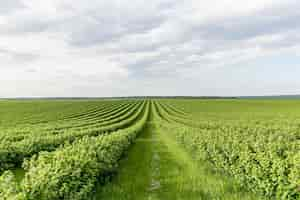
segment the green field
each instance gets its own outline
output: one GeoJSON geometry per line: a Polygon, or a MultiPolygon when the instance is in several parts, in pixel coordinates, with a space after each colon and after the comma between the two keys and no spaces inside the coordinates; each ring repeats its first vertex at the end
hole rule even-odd
{"type": "Polygon", "coordinates": [[[83,100],[0,100],[0,200],[83,200],[87,199],[124,200],[229,200],[285,199],[300,200],[300,100],[244,99],[171,99],[83,100]]]}

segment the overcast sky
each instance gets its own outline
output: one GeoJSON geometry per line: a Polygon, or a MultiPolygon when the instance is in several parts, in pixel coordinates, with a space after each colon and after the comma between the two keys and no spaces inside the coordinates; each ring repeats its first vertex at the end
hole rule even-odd
{"type": "Polygon", "coordinates": [[[0,7],[0,97],[88,96],[166,95],[260,95],[283,94],[300,94],[300,0],[150,0],[5,0],[1,0],[0,7]]]}

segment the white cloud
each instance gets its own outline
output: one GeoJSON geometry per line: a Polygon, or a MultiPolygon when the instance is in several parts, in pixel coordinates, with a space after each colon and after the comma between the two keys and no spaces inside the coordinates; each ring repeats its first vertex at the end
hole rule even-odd
{"type": "MultiPolygon", "coordinates": [[[[0,84],[6,85],[5,89],[0,88],[0,96],[78,96],[167,95],[224,95],[253,93],[255,87],[258,95],[270,91],[276,92],[275,84],[266,84],[259,87],[248,84],[255,79],[235,70],[237,66],[246,66],[253,74],[263,63],[259,61],[264,58],[269,59],[270,70],[275,56],[285,61],[287,54],[295,59],[299,57],[300,43],[298,23],[300,4],[297,0],[260,0],[248,1],[222,0],[188,0],[184,1],[158,0],[149,1],[139,0],[130,1],[120,0],[105,1],[101,0],[91,0],[87,2],[79,0],[3,0],[3,5],[0,10],[0,84]],[[233,82],[231,75],[237,73],[242,76],[233,82]],[[246,65],[250,62],[255,62],[252,66],[246,65]],[[221,82],[215,83],[216,77],[221,82]]],[[[295,91],[300,91],[300,85],[293,77],[282,85],[295,85],[295,91]]],[[[265,76],[266,80],[274,81],[271,76],[265,76]]],[[[289,66],[283,66],[283,71],[289,66]]],[[[284,87],[277,91],[282,92],[284,87]]],[[[300,63],[292,63],[293,66],[300,63]]]]}

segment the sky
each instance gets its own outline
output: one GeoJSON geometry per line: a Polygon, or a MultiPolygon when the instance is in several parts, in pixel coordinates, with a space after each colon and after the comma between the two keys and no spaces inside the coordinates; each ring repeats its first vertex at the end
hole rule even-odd
{"type": "Polygon", "coordinates": [[[150,0],[88,0],[1,0],[0,7],[0,97],[72,97],[135,96],[148,96],[152,95],[173,96],[236,96],[294,94],[300,94],[300,0],[150,0]]]}

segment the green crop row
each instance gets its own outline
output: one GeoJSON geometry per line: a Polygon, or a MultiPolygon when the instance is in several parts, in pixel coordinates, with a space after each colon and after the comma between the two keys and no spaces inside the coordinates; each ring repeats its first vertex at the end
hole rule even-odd
{"type": "Polygon", "coordinates": [[[124,101],[118,101],[114,102],[110,101],[51,101],[40,101],[36,100],[28,101],[0,101],[0,128],[11,128],[15,126],[23,127],[24,125],[26,126],[30,124],[35,125],[41,124],[58,120],[68,119],[74,117],[79,116],[85,113],[88,113],[92,110],[97,109],[103,107],[109,107],[118,104],[124,103],[124,101]]]}
{"type": "Polygon", "coordinates": [[[24,163],[27,172],[23,181],[19,185],[15,182],[14,177],[11,172],[5,172],[0,178],[0,198],[10,200],[26,200],[49,199],[54,200],[65,199],[80,200],[87,199],[94,189],[97,182],[103,180],[118,167],[118,162],[122,155],[134,140],[139,132],[142,130],[147,120],[149,112],[149,106],[143,106],[143,115],[133,124],[128,128],[106,135],[102,135],[94,137],[85,137],[71,144],[67,144],[53,152],[43,152],[24,163]]]}
{"type": "Polygon", "coordinates": [[[9,128],[5,130],[2,129],[2,133],[0,135],[1,140],[7,139],[20,138],[24,138],[28,135],[36,134],[40,135],[41,134],[52,132],[58,133],[67,129],[75,129],[79,127],[85,126],[89,126],[107,120],[105,119],[111,117],[117,112],[128,109],[137,103],[130,103],[124,104],[120,103],[120,105],[110,105],[112,106],[106,105],[105,111],[98,111],[92,114],[90,113],[84,116],[74,118],[66,120],[67,119],[59,120],[61,119],[53,120],[46,123],[33,124],[29,123],[21,127],[9,128]]]}
{"type": "Polygon", "coordinates": [[[265,127],[261,129],[257,128],[250,128],[243,124],[239,127],[221,126],[220,125],[212,126],[209,129],[195,128],[195,126],[189,126],[191,120],[180,119],[176,116],[169,115],[171,111],[167,112],[161,105],[158,105],[158,111],[163,119],[174,119],[173,123],[164,123],[168,133],[173,135],[178,141],[198,158],[204,162],[209,161],[215,169],[222,173],[232,176],[250,190],[260,193],[272,199],[300,199],[300,147],[299,132],[295,131],[287,127],[283,130],[290,130],[290,133],[277,131],[271,127],[265,127]]]}
{"type": "Polygon", "coordinates": [[[67,142],[72,142],[81,137],[86,136],[95,136],[106,133],[111,132],[128,127],[141,115],[145,102],[134,107],[124,115],[112,121],[107,122],[101,126],[86,128],[84,130],[76,131],[68,131],[58,134],[49,134],[47,135],[43,134],[39,135],[33,134],[32,137],[27,136],[27,138],[23,140],[17,142],[7,141],[1,141],[0,146],[0,172],[4,170],[12,168],[21,165],[24,159],[40,152],[41,151],[52,151],[61,145],[67,142]]]}

